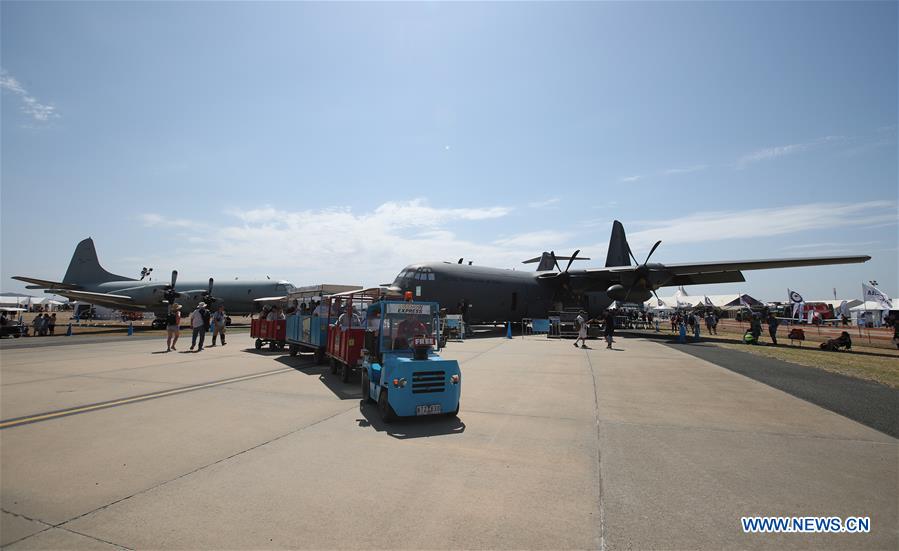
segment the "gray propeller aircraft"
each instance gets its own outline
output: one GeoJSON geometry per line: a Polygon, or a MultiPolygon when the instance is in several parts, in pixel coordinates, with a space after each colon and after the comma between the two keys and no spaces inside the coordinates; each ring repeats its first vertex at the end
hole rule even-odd
{"type": "Polygon", "coordinates": [[[660,287],[706,284],[745,282],[742,271],[866,262],[871,256],[840,256],[675,264],[650,263],[649,259],[662,242],[657,240],[643,263],[638,262],[628,244],[623,226],[617,219],[613,224],[605,267],[570,270],[574,260],[588,260],[578,256],[579,250],[569,257],[557,257],[552,251],[523,263],[540,262],[536,272],[519,271],[466,264],[445,262],[413,264],[404,268],[389,288],[392,292],[403,293],[411,290],[416,300],[435,301],[446,307],[448,313],[467,315],[470,322],[518,321],[522,318],[545,318],[551,310],[560,310],[563,305],[584,307],[592,316],[598,315],[614,301],[640,303],[650,299],[660,287]],[[564,271],[559,265],[558,260],[569,260],[564,271]]]}
{"type": "Polygon", "coordinates": [[[292,291],[293,285],[287,281],[260,280],[232,281],[215,283],[212,277],[206,282],[177,282],[177,271],[172,272],[171,280],[167,282],[144,280],[150,273],[152,269],[143,268],[140,281],[110,273],[100,265],[92,238],[87,238],[78,243],[62,282],[15,275],[13,279],[29,283],[28,289],[43,289],[48,293],[59,295],[75,300],[125,311],[140,311],[155,313],[154,327],[164,324],[165,314],[173,300],[180,304],[188,311],[201,302],[205,302],[213,308],[223,304],[230,315],[250,314],[258,310],[260,301],[272,296],[284,296],[292,291]]]}

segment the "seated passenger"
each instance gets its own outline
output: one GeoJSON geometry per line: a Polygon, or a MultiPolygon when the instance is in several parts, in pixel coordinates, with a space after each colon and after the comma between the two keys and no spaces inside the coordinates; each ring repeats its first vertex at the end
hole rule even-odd
{"type": "Polygon", "coordinates": [[[423,336],[428,334],[427,326],[414,316],[410,315],[398,325],[396,338],[394,344],[394,349],[410,348],[410,339],[417,336],[423,336]]]}

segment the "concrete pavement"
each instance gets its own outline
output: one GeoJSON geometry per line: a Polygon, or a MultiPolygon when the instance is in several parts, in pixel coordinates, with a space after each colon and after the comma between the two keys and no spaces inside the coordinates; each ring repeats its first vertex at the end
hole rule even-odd
{"type": "Polygon", "coordinates": [[[196,354],[155,354],[161,343],[145,340],[0,351],[0,416],[4,420],[144,394],[161,396],[0,430],[0,544],[13,548],[579,548],[897,548],[898,440],[746,377],[653,342],[636,339],[621,340],[614,351],[575,349],[568,340],[486,338],[451,344],[445,355],[463,361],[463,402],[459,419],[426,419],[383,426],[373,406],[360,407],[358,383],[344,384],[308,359],[246,350],[253,342],[248,337],[196,354]],[[748,515],[871,515],[872,533],[861,535],[745,535],[739,517],[748,515]],[[261,376],[177,394],[165,392],[253,373],[261,376]],[[284,366],[297,368],[268,374],[284,366]]]}

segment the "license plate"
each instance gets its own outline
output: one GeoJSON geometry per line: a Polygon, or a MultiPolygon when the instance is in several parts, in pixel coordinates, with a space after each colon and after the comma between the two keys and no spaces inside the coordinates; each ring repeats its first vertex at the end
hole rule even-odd
{"type": "Polygon", "coordinates": [[[432,415],[441,413],[441,404],[435,404],[433,405],[420,405],[416,407],[416,415],[432,415]]]}

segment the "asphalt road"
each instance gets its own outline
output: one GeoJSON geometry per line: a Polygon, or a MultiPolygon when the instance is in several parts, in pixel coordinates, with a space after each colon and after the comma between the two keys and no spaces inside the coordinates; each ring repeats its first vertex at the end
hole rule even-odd
{"type": "Polygon", "coordinates": [[[898,442],[895,438],[750,378],[655,342],[625,338],[612,350],[584,350],[543,338],[484,338],[451,344],[445,354],[463,362],[463,402],[459,419],[433,418],[383,425],[373,407],[360,405],[358,383],[345,384],[308,359],[252,350],[250,337],[198,353],[160,353],[159,341],[135,339],[0,351],[0,475],[0,544],[13,549],[44,548],[384,548],[597,549],[846,548],[897,549],[898,442]],[[869,534],[743,534],[741,515],[870,515],[873,529],[869,534]]]}

